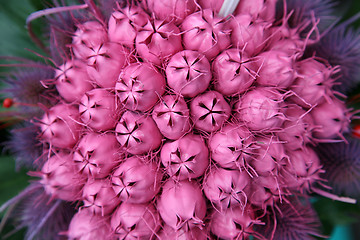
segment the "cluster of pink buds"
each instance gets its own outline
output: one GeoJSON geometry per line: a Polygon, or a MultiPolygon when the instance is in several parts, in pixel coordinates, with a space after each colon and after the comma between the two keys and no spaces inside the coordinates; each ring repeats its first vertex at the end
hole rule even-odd
{"type": "Polygon", "coordinates": [[[49,157],[39,174],[45,191],[55,198],[78,203],[78,209],[66,233],[69,239],[232,239],[246,239],[252,235],[263,239],[256,227],[263,225],[262,219],[274,206],[288,203],[293,194],[306,196],[313,192],[318,192],[315,183],[321,183],[322,166],[313,148],[319,143],[341,139],[350,122],[351,112],[333,89],[337,68],[316,57],[304,57],[305,46],[317,40],[309,37],[317,33],[317,21],[312,22],[307,38],[301,37],[299,28],[290,27],[285,16],[279,21],[275,21],[275,0],[241,1],[230,15],[226,14],[227,4],[239,1],[148,0],[115,9],[107,22],[93,20],[78,24],[70,45],[71,57],[57,67],[54,82],[61,99],[56,105],[48,109],[38,123],[41,129],[39,137],[49,151],[49,157]]]}

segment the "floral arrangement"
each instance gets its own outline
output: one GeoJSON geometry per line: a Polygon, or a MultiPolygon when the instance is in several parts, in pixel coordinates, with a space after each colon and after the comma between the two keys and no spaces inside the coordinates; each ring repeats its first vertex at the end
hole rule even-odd
{"type": "Polygon", "coordinates": [[[33,180],[28,187],[1,207],[18,223],[18,228],[27,227],[26,239],[247,239],[314,239],[321,236],[320,221],[310,202],[312,196],[319,195],[335,200],[355,204],[360,194],[358,153],[360,145],[352,126],[358,112],[348,104],[347,96],[357,84],[359,78],[360,34],[348,27],[358,16],[341,23],[332,15],[335,3],[328,0],[288,0],[224,1],[188,0],[98,1],[86,0],[81,4],[70,3],[61,5],[54,1],[54,6],[34,13],[28,17],[27,25],[31,37],[44,51],[37,61],[9,57],[3,59],[20,62],[14,65],[21,67],[6,79],[4,107],[11,108],[5,113],[25,122],[20,128],[14,129],[7,147],[14,155],[19,165],[28,167],[33,180]],[[45,16],[48,22],[49,32],[45,44],[32,28],[32,21],[45,16]]]}

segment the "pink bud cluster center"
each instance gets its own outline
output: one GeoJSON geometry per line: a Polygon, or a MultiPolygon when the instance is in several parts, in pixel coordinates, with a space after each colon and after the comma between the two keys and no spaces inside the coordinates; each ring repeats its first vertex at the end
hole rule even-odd
{"type": "Polygon", "coordinates": [[[41,128],[40,139],[51,149],[50,156],[41,171],[42,182],[46,191],[59,199],[79,203],[79,209],[69,227],[68,235],[70,239],[137,239],[205,239],[209,236],[216,236],[222,239],[241,239],[255,233],[259,218],[265,214],[267,209],[292,195],[309,193],[314,182],[322,181],[319,175],[322,171],[319,159],[312,148],[319,142],[325,142],[341,136],[347,130],[350,119],[350,112],[332,89],[336,69],[321,59],[302,57],[309,39],[300,37],[298,29],[289,27],[286,21],[274,22],[275,1],[241,1],[232,16],[220,17],[217,1],[168,0],[147,0],[140,4],[114,10],[106,24],[94,20],[79,24],[70,47],[72,55],[55,71],[55,84],[60,97],[58,104],[48,109],[39,123],[41,128]]]}

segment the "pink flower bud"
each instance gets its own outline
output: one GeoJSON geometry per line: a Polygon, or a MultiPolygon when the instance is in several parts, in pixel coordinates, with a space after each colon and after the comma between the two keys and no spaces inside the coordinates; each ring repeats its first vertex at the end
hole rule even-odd
{"type": "Polygon", "coordinates": [[[236,169],[240,169],[244,164],[245,159],[252,153],[253,148],[254,138],[250,131],[246,128],[242,126],[234,125],[225,125],[222,129],[210,137],[208,145],[211,152],[211,156],[213,160],[217,162],[221,167],[225,168],[236,169]]]}
{"type": "Polygon", "coordinates": [[[68,102],[72,102],[79,101],[82,95],[93,88],[92,82],[89,77],[86,70],[86,64],[80,61],[76,60],[71,60],[73,61],[68,61],[62,65],[55,71],[56,87],[60,95],[68,102]]]}
{"type": "Polygon", "coordinates": [[[259,70],[258,74],[257,83],[263,86],[272,86],[282,88],[286,88],[290,86],[294,80],[294,72],[295,74],[294,66],[294,60],[293,56],[290,56],[285,52],[277,50],[270,50],[272,51],[263,52],[257,56],[257,62],[259,66],[259,70]]]}
{"type": "Polygon", "coordinates": [[[234,107],[236,111],[235,117],[244,123],[249,129],[254,130],[269,130],[280,127],[283,122],[284,118],[283,113],[281,113],[281,108],[282,98],[281,94],[274,89],[270,88],[261,88],[259,87],[248,92],[240,98],[240,100],[236,103],[234,107]]]}
{"type": "Polygon", "coordinates": [[[82,208],[88,209],[94,214],[104,216],[110,215],[113,211],[120,203],[120,201],[116,195],[108,179],[90,179],[85,185],[83,189],[83,204],[82,208]]]}
{"type": "Polygon", "coordinates": [[[155,17],[160,20],[168,21],[168,22],[172,21],[177,24],[181,23],[182,20],[188,15],[194,12],[196,8],[196,5],[194,0],[146,0],[149,11],[154,13],[155,17]]]}
{"type": "Polygon", "coordinates": [[[73,106],[69,105],[62,104],[58,104],[48,110],[40,121],[41,133],[41,138],[52,145],[56,147],[63,148],[72,148],[77,142],[79,138],[79,135],[81,128],[80,124],[75,123],[79,121],[79,114],[77,108],[73,106]]]}
{"type": "Polygon", "coordinates": [[[139,31],[136,37],[136,49],[141,58],[145,61],[148,61],[156,65],[160,65],[163,61],[171,56],[177,52],[182,50],[181,38],[179,29],[172,23],[158,20],[149,20],[147,24],[139,31]]]}
{"type": "Polygon", "coordinates": [[[78,58],[86,59],[88,53],[88,49],[91,48],[97,47],[103,44],[108,41],[107,33],[106,30],[103,25],[98,22],[94,21],[89,21],[78,25],[78,29],[74,34],[72,44],[72,48],[75,56],[78,58]]]}
{"type": "Polygon", "coordinates": [[[171,227],[167,225],[165,225],[162,229],[158,236],[159,240],[167,240],[171,239],[182,240],[208,240],[208,234],[205,228],[194,227],[190,229],[182,228],[178,230],[176,230],[171,227]]]}
{"type": "Polygon", "coordinates": [[[87,70],[89,77],[93,80],[100,86],[106,88],[113,88],[120,73],[122,69],[129,61],[129,53],[122,45],[115,43],[108,42],[93,48],[89,49],[89,52],[87,56],[87,64],[88,62],[87,70]]]}
{"type": "Polygon", "coordinates": [[[226,170],[222,168],[213,167],[209,172],[204,181],[203,185],[203,189],[206,197],[219,208],[218,210],[222,211],[231,208],[239,206],[243,208],[247,205],[247,197],[244,191],[244,189],[250,181],[250,177],[245,171],[233,170],[226,170]]]}
{"type": "Polygon", "coordinates": [[[252,231],[252,226],[255,221],[254,218],[254,209],[248,208],[244,211],[240,206],[235,208],[231,208],[224,211],[213,211],[210,224],[211,232],[220,238],[225,239],[247,239],[252,231]]]}
{"type": "Polygon", "coordinates": [[[86,93],[81,99],[79,106],[79,111],[81,120],[88,126],[96,130],[103,131],[108,130],[114,128],[117,122],[118,118],[118,114],[116,100],[115,95],[109,92],[104,89],[94,89],[86,93]]]}
{"type": "Polygon", "coordinates": [[[186,180],[184,181],[175,182],[172,180],[168,180],[164,185],[161,195],[157,203],[157,208],[159,212],[161,217],[165,223],[171,227],[176,230],[181,228],[190,229],[196,226],[200,226],[203,224],[203,220],[206,214],[206,203],[201,191],[198,185],[195,181],[190,182],[186,180]]]}
{"type": "Polygon", "coordinates": [[[209,157],[208,150],[203,139],[198,135],[189,134],[173,142],[168,142],[164,144],[161,150],[160,158],[168,173],[171,177],[177,180],[181,180],[195,178],[202,176],[209,164],[209,157]]]}
{"type": "Polygon", "coordinates": [[[160,173],[157,168],[157,166],[154,162],[145,163],[145,159],[141,159],[136,156],[134,156],[127,159],[119,165],[119,166],[114,172],[111,177],[112,186],[115,192],[118,196],[120,200],[129,203],[145,203],[151,201],[155,196],[160,189],[160,183],[162,175],[160,173]]]}
{"type": "Polygon", "coordinates": [[[224,2],[224,0],[198,0],[198,4],[203,8],[201,9],[210,9],[217,13],[219,12],[224,2]]]}
{"type": "Polygon", "coordinates": [[[293,84],[290,89],[296,93],[296,96],[292,98],[293,101],[302,106],[308,108],[315,105],[320,104],[327,98],[333,94],[331,89],[333,80],[331,79],[332,69],[319,62],[314,59],[310,58],[297,63],[297,70],[298,76],[293,84]]]}
{"type": "Polygon", "coordinates": [[[170,60],[166,68],[166,73],[167,81],[168,85],[178,93],[186,97],[194,97],[200,93],[204,92],[208,87],[212,76],[210,68],[210,64],[206,57],[202,54],[196,51],[185,50],[175,54],[170,60]]]}
{"type": "Polygon", "coordinates": [[[47,160],[43,166],[41,172],[42,176],[42,180],[40,181],[44,186],[45,191],[53,197],[67,201],[75,201],[80,199],[82,186],[84,183],[84,179],[77,171],[72,160],[72,155],[63,152],[59,152],[54,155],[47,160]]]}
{"type": "Polygon", "coordinates": [[[288,157],[285,153],[285,149],[282,142],[275,137],[267,138],[263,137],[261,138],[257,138],[256,144],[258,147],[254,152],[252,160],[250,164],[254,167],[255,171],[259,174],[266,174],[270,172],[276,171],[279,166],[284,164],[285,161],[288,161],[288,157]]]}
{"type": "Polygon", "coordinates": [[[152,117],[156,123],[161,133],[167,138],[175,140],[186,134],[191,128],[190,123],[189,110],[184,100],[181,96],[165,95],[161,100],[154,108],[152,113],[152,117]]]}
{"type": "Polygon", "coordinates": [[[122,203],[112,216],[111,219],[111,226],[114,232],[117,239],[152,239],[159,228],[161,223],[159,215],[156,210],[152,204],[140,204],[122,203]]]}
{"type": "Polygon", "coordinates": [[[312,109],[310,113],[314,121],[314,124],[319,127],[314,130],[314,137],[322,139],[330,139],[335,138],[341,136],[343,132],[347,131],[349,129],[350,117],[350,111],[346,107],[345,103],[336,98],[332,98],[331,102],[324,102],[312,109]]]}
{"type": "Polygon", "coordinates": [[[108,25],[108,31],[109,41],[119,43],[133,50],[135,44],[135,40],[138,30],[146,24],[149,18],[147,14],[138,6],[134,5],[130,5],[116,11],[111,14],[108,25]]]}
{"type": "Polygon", "coordinates": [[[215,91],[209,91],[195,97],[191,102],[190,107],[191,117],[195,125],[195,128],[205,131],[209,132],[213,132],[221,128],[225,121],[229,118],[231,113],[231,109],[229,105],[226,101],[221,94],[215,91]]]}
{"type": "Polygon", "coordinates": [[[190,15],[185,18],[181,25],[181,30],[184,32],[183,37],[183,42],[185,49],[190,50],[196,50],[202,53],[210,60],[220,53],[223,50],[230,46],[230,33],[231,31],[227,23],[227,20],[219,17],[210,9],[204,9],[204,10],[196,12],[190,15]]]}
{"type": "Polygon", "coordinates": [[[116,127],[116,137],[118,141],[126,150],[128,152],[132,154],[143,154],[151,151],[159,147],[162,140],[162,136],[155,123],[152,118],[144,115],[133,112],[128,111],[124,113],[116,127]]]}
{"type": "Polygon", "coordinates": [[[111,239],[112,232],[110,226],[107,220],[100,216],[93,214],[90,210],[86,209],[82,209],[75,214],[72,219],[70,223],[67,233],[68,238],[69,236],[69,240],[91,240],[95,239],[102,240],[106,240],[111,239]]]}
{"type": "Polygon", "coordinates": [[[256,77],[256,67],[254,63],[237,49],[233,48],[224,51],[213,61],[212,65],[214,77],[214,81],[215,89],[224,95],[229,96],[245,92],[251,86],[254,81],[256,77]]]}
{"type": "Polygon", "coordinates": [[[73,158],[80,172],[84,173],[83,174],[97,178],[103,178],[108,176],[113,168],[117,165],[120,160],[120,146],[116,140],[115,135],[109,133],[103,134],[93,133],[89,133],[84,136],[80,140],[78,145],[75,150],[73,158]]]}
{"type": "Polygon", "coordinates": [[[267,29],[271,26],[266,22],[252,22],[252,17],[248,14],[239,14],[230,20],[230,24],[232,31],[231,35],[231,39],[233,44],[233,47],[243,51],[249,56],[254,56],[260,52],[266,45],[266,41],[269,36],[267,29]]]}
{"type": "Polygon", "coordinates": [[[146,111],[152,108],[157,102],[160,96],[164,94],[166,85],[164,77],[158,72],[154,66],[148,63],[134,63],[127,66],[121,73],[116,83],[115,87],[116,93],[120,101],[127,109],[135,111],[146,111]]]}

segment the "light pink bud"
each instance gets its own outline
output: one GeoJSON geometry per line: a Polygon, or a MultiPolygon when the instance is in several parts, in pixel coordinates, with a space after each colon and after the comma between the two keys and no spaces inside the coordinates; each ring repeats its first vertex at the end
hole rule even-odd
{"type": "Polygon", "coordinates": [[[117,165],[120,160],[120,146],[116,140],[115,135],[108,133],[104,133],[100,134],[96,133],[89,133],[82,137],[74,153],[73,159],[78,167],[79,171],[86,175],[91,176],[97,178],[103,178],[108,176],[113,168],[117,165]]]}
{"type": "Polygon", "coordinates": [[[43,117],[40,121],[41,133],[40,137],[44,140],[48,142],[52,145],[56,147],[63,148],[72,148],[77,142],[79,138],[81,127],[77,122],[79,122],[79,114],[77,108],[73,106],[69,105],[61,104],[57,104],[46,112],[43,117]]]}
{"type": "Polygon", "coordinates": [[[231,208],[224,211],[218,211],[214,210],[211,219],[210,224],[211,232],[221,239],[247,239],[252,228],[253,223],[255,222],[254,217],[254,213],[252,209],[248,208],[244,211],[240,206],[235,208],[231,208]]]}
{"type": "Polygon", "coordinates": [[[237,49],[233,48],[224,51],[213,61],[212,66],[214,73],[214,81],[215,89],[224,95],[229,96],[245,92],[251,86],[254,81],[256,77],[256,67],[254,63],[237,49]]]}
{"type": "Polygon", "coordinates": [[[332,79],[330,78],[332,73],[332,69],[319,62],[312,58],[301,61],[296,64],[298,76],[293,84],[290,89],[295,92],[297,96],[293,97],[292,100],[301,106],[309,108],[310,106],[314,106],[320,104],[332,95],[332,79]]]}
{"type": "Polygon", "coordinates": [[[168,173],[173,179],[181,180],[195,178],[202,176],[209,164],[209,157],[208,150],[203,139],[198,135],[189,134],[173,142],[168,142],[164,144],[161,150],[160,158],[168,173]]]}
{"type": "Polygon", "coordinates": [[[86,59],[88,53],[88,49],[91,48],[97,47],[104,43],[108,41],[107,33],[106,30],[103,25],[98,22],[94,21],[89,21],[78,25],[78,29],[74,34],[72,43],[73,51],[76,57],[79,58],[86,59]]]}
{"type": "Polygon", "coordinates": [[[281,98],[281,94],[274,89],[270,88],[262,88],[258,87],[258,88],[252,90],[243,95],[234,107],[236,111],[235,117],[244,122],[247,127],[252,130],[270,130],[275,128],[280,127],[283,122],[284,118],[283,113],[281,113],[281,104],[283,100],[281,98]]]}
{"type": "Polygon", "coordinates": [[[167,138],[175,140],[186,134],[191,128],[190,123],[189,110],[184,100],[181,96],[165,95],[161,100],[154,108],[152,113],[152,117],[156,123],[161,133],[167,138]]]}
{"type": "Polygon", "coordinates": [[[263,52],[257,56],[257,62],[259,66],[259,70],[258,75],[259,75],[256,81],[259,84],[263,86],[272,86],[282,88],[286,88],[290,86],[294,80],[294,72],[295,74],[294,65],[294,57],[289,55],[285,52],[277,50],[270,50],[272,51],[263,52]]]}
{"type": "Polygon", "coordinates": [[[136,37],[136,49],[141,58],[145,61],[151,62],[156,65],[160,65],[163,61],[171,56],[177,52],[182,50],[181,38],[179,29],[175,25],[174,23],[157,20],[149,20],[147,24],[139,31],[136,37]]]}
{"type": "Polygon", "coordinates": [[[258,147],[254,152],[254,158],[252,158],[251,164],[254,168],[256,172],[260,174],[272,172],[279,166],[284,164],[284,162],[288,160],[288,156],[285,153],[285,149],[283,143],[275,137],[267,138],[263,137],[261,138],[257,138],[256,144],[258,147]]]}
{"type": "Polygon", "coordinates": [[[83,189],[83,204],[82,208],[89,209],[92,213],[97,215],[106,216],[112,213],[115,208],[120,204],[120,200],[117,197],[108,179],[90,179],[85,185],[83,189]]]}
{"type": "Polygon", "coordinates": [[[148,63],[134,63],[127,66],[121,73],[116,83],[115,87],[116,93],[120,101],[127,109],[135,111],[146,111],[152,108],[157,102],[160,96],[164,94],[166,85],[164,77],[158,72],[154,66],[148,63]]]}
{"type": "Polygon", "coordinates": [[[195,125],[195,128],[205,131],[209,132],[213,132],[221,128],[225,121],[229,118],[231,113],[231,109],[229,105],[221,94],[215,91],[209,91],[195,97],[190,104],[190,109],[191,117],[195,125]]]}
{"type": "Polygon", "coordinates": [[[206,197],[219,208],[218,210],[222,211],[230,208],[239,206],[243,208],[247,205],[247,196],[243,190],[247,185],[250,180],[249,174],[244,171],[234,170],[226,170],[222,168],[213,167],[208,174],[205,179],[203,185],[203,189],[206,197]]]}
{"type": "Polygon", "coordinates": [[[111,93],[104,89],[95,89],[88,92],[82,97],[79,105],[79,109],[80,117],[83,123],[92,128],[96,130],[103,131],[108,130],[114,128],[117,122],[118,118],[118,112],[116,108],[117,107],[115,95],[111,93]]]}
{"type": "Polygon", "coordinates": [[[204,92],[208,87],[212,76],[210,68],[210,64],[206,57],[203,54],[196,51],[185,50],[175,54],[170,60],[166,68],[166,73],[167,81],[168,85],[178,93],[186,97],[194,97],[198,94],[204,92]]]}
{"type": "Polygon", "coordinates": [[[157,208],[159,212],[161,217],[165,223],[171,227],[176,230],[183,227],[188,230],[196,226],[200,226],[203,224],[203,220],[206,214],[206,204],[205,199],[196,181],[189,182],[188,180],[176,182],[172,180],[168,180],[164,185],[161,195],[157,203],[157,208]]]}
{"type": "Polygon", "coordinates": [[[267,29],[270,27],[268,23],[264,22],[252,22],[250,14],[239,14],[230,20],[231,29],[232,29],[231,37],[234,48],[242,50],[249,56],[253,56],[259,53],[265,46],[266,40],[269,36],[267,29]]]}
{"type": "Polygon", "coordinates": [[[246,128],[242,126],[234,125],[225,125],[222,129],[210,137],[209,142],[209,147],[211,152],[211,156],[213,160],[217,162],[221,167],[225,168],[236,169],[240,169],[244,164],[245,159],[252,153],[253,148],[254,138],[250,131],[246,128]]]}
{"type": "Polygon", "coordinates": [[[47,160],[43,166],[41,171],[42,175],[42,180],[40,181],[44,186],[45,191],[49,194],[56,198],[61,199],[67,201],[75,201],[80,199],[81,195],[81,190],[85,180],[77,171],[72,160],[72,155],[61,152],[54,155],[47,160]]]}
{"type": "Polygon", "coordinates": [[[90,79],[87,73],[86,68],[86,64],[80,61],[76,60],[71,60],[73,61],[68,61],[62,65],[55,71],[56,87],[60,95],[68,102],[74,102],[80,100],[81,96],[86,92],[93,88],[93,83],[90,79]]]}
{"type": "Polygon", "coordinates": [[[198,0],[198,4],[203,8],[201,9],[210,9],[217,13],[219,12],[223,4],[224,0],[198,0]]]}
{"type": "Polygon", "coordinates": [[[180,240],[209,240],[207,232],[204,228],[194,227],[190,229],[182,228],[178,230],[176,230],[171,227],[167,225],[165,225],[162,229],[158,236],[159,240],[167,240],[171,239],[180,240]]]}
{"type": "Polygon", "coordinates": [[[141,159],[136,156],[134,156],[127,159],[119,165],[119,166],[114,172],[111,177],[112,186],[115,192],[122,201],[129,203],[145,203],[151,201],[160,189],[160,182],[162,176],[158,170],[156,164],[152,162],[146,163],[143,161],[146,159],[141,159]]]}
{"type": "Polygon", "coordinates": [[[151,117],[140,114],[133,112],[128,111],[124,113],[116,127],[116,137],[118,141],[126,150],[128,152],[132,154],[143,154],[151,151],[159,147],[162,140],[162,136],[156,125],[154,121],[151,117]]]}
{"type": "Polygon", "coordinates": [[[109,41],[119,43],[133,50],[135,44],[135,40],[137,33],[138,29],[139,29],[146,24],[149,18],[147,14],[138,6],[131,4],[117,11],[113,12],[109,20],[108,29],[109,41]]]}
{"type": "Polygon", "coordinates": [[[69,236],[69,240],[91,240],[95,239],[102,240],[106,240],[111,239],[112,231],[110,227],[110,223],[102,217],[98,215],[94,215],[90,210],[86,209],[82,209],[74,215],[70,223],[67,233],[68,238],[69,236]]]}
{"type": "Polygon", "coordinates": [[[169,21],[167,22],[173,21],[177,24],[181,23],[182,20],[188,15],[194,12],[196,8],[196,5],[194,0],[147,0],[147,6],[149,10],[149,11],[154,13],[156,18],[160,20],[169,21]]]}
{"type": "Polygon", "coordinates": [[[129,62],[129,53],[122,45],[115,43],[109,42],[90,49],[87,58],[87,64],[88,62],[87,70],[89,77],[93,80],[100,86],[106,88],[113,88],[123,67],[129,62]]]}
{"type": "Polygon", "coordinates": [[[320,162],[319,158],[314,150],[309,147],[305,147],[303,150],[299,149],[295,151],[290,151],[288,152],[290,162],[286,165],[282,174],[285,178],[286,183],[289,188],[299,191],[309,190],[310,186],[315,182],[321,179],[319,175],[322,173],[320,162]]]}
{"type": "Polygon", "coordinates": [[[350,110],[346,108],[346,106],[344,102],[336,98],[332,98],[331,102],[324,102],[312,109],[310,113],[314,121],[314,123],[318,128],[314,130],[314,137],[322,139],[330,139],[335,138],[340,136],[349,129],[350,118],[351,114],[350,115],[350,110]]]}
{"type": "Polygon", "coordinates": [[[152,204],[140,204],[122,203],[112,216],[111,219],[111,226],[116,235],[117,239],[152,239],[159,228],[161,224],[159,215],[156,210],[152,204]]]}
{"type": "Polygon", "coordinates": [[[223,50],[230,46],[230,33],[231,31],[227,23],[227,20],[219,17],[210,9],[204,9],[204,10],[196,12],[190,15],[185,18],[181,25],[181,30],[184,32],[183,37],[183,42],[185,49],[190,50],[196,50],[202,53],[210,60],[215,57],[223,50]]]}

